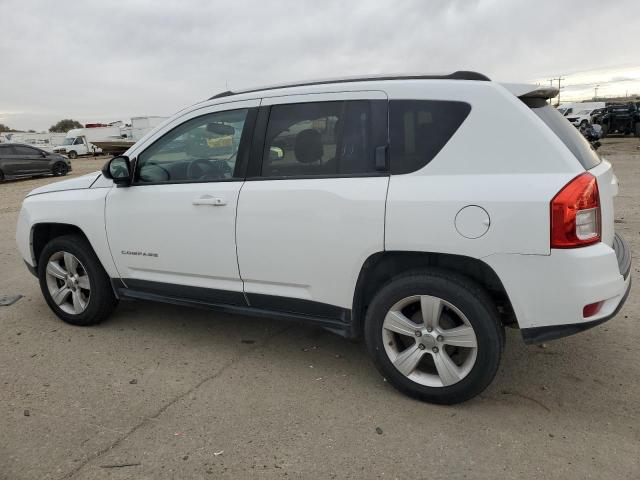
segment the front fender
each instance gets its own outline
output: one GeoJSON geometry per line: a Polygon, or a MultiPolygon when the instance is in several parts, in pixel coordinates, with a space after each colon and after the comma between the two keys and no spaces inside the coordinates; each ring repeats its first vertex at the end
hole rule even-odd
{"type": "Polygon", "coordinates": [[[109,189],[105,188],[93,189],[69,190],[30,196],[24,200],[17,224],[16,237],[18,248],[24,260],[31,266],[36,266],[37,259],[33,256],[33,231],[36,225],[44,223],[65,224],[77,227],[84,233],[109,276],[114,279],[119,276],[108,245],[105,227],[105,201],[109,189]]]}

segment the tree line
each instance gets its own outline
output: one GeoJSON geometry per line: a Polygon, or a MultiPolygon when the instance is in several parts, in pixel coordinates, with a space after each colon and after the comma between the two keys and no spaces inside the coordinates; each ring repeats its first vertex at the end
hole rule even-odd
{"type": "MultiPolygon", "coordinates": [[[[53,125],[49,128],[49,132],[54,133],[65,133],[72,129],[79,128],[83,128],[83,125],[79,122],[75,120],[71,119],[64,119],[59,121],[53,125]]],[[[0,133],[5,132],[25,132],[22,130],[14,129],[4,124],[0,124],[0,133]]],[[[27,130],[28,133],[35,133],[35,130],[29,129],[31,130],[27,130]]]]}

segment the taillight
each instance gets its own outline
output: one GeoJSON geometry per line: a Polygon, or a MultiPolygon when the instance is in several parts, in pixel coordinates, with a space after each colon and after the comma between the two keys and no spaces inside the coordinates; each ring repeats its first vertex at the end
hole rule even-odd
{"type": "Polygon", "coordinates": [[[587,171],[572,180],[552,199],[550,207],[551,223],[551,248],[572,248],[585,246],[599,242],[601,238],[600,205],[599,193],[596,178],[587,171]]]}

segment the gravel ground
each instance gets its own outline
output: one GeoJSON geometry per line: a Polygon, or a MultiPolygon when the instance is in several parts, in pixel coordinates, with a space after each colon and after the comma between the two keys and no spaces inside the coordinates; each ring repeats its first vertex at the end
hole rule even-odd
{"type": "MultiPolygon", "coordinates": [[[[367,357],[364,346],[320,330],[285,323],[142,302],[122,302],[109,322],[90,328],[73,327],[60,322],[47,308],[35,280],[26,270],[15,247],[15,225],[21,199],[29,190],[58,179],[44,178],[0,184],[0,294],[24,294],[17,304],[0,308],[0,479],[82,478],[245,478],[258,474],[263,478],[547,478],[567,479],[640,478],[640,342],[637,255],[633,266],[634,286],[625,307],[613,321],[581,334],[540,346],[524,346],[516,330],[507,330],[507,349],[495,382],[478,398],[453,408],[424,404],[402,396],[384,382],[367,357]]],[[[640,250],[640,153],[638,138],[607,139],[601,151],[614,165],[621,184],[616,203],[616,228],[627,237],[636,253],[640,250]]],[[[105,158],[73,160],[73,177],[100,168],[105,158]]]]}

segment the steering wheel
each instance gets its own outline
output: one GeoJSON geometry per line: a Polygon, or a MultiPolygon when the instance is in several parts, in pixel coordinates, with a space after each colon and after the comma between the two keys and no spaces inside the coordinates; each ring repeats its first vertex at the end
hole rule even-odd
{"type": "Polygon", "coordinates": [[[187,177],[192,180],[202,180],[227,178],[227,175],[231,176],[232,170],[226,161],[222,160],[195,159],[190,162],[187,168],[187,177]]]}

